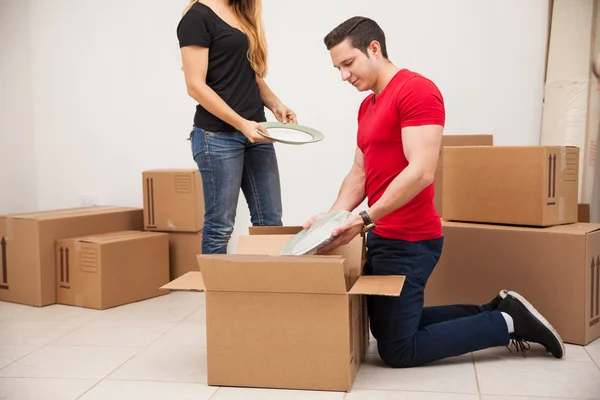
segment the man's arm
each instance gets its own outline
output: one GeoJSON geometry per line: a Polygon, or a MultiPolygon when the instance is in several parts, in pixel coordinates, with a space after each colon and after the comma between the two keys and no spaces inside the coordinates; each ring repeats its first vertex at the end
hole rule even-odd
{"type": "Polygon", "coordinates": [[[358,147],[356,149],[354,161],[350,171],[345,178],[338,193],[338,196],[334,204],[329,211],[342,210],[352,211],[362,203],[366,197],[365,186],[364,155],[358,147]]]}
{"type": "Polygon", "coordinates": [[[441,145],[443,129],[442,125],[423,125],[425,126],[406,127],[402,129],[404,152],[409,164],[390,184],[382,196],[367,212],[371,219],[375,222],[390,213],[403,206],[433,182],[441,145]]]}
{"type": "Polygon", "coordinates": [[[345,178],[339,190],[337,198],[333,205],[327,213],[322,213],[315,215],[303,224],[303,228],[308,228],[320,217],[333,211],[341,210],[352,211],[362,203],[366,197],[365,186],[364,156],[361,150],[357,146],[355,153],[354,161],[350,171],[345,178]]]}

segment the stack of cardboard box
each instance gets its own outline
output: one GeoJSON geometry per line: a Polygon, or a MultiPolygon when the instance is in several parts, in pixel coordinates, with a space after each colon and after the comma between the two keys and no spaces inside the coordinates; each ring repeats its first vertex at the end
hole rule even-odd
{"type": "Polygon", "coordinates": [[[202,245],[202,230],[204,223],[204,199],[202,183],[200,172],[196,169],[159,169],[144,171],[142,175],[143,181],[144,229],[148,231],[169,233],[170,279],[174,279],[190,271],[198,271],[197,255],[201,253],[202,245]]]}
{"type": "Polygon", "coordinates": [[[445,240],[442,256],[428,283],[426,294],[426,305],[436,305],[462,303],[482,304],[488,302],[502,289],[514,290],[525,296],[555,327],[565,342],[584,345],[600,336],[600,224],[578,222],[578,211],[585,218],[585,207],[578,207],[579,149],[574,147],[540,146],[461,146],[443,148],[443,225],[445,240]]]}
{"type": "Polygon", "coordinates": [[[168,281],[168,238],[166,234],[155,234],[142,231],[143,224],[142,209],[138,208],[106,206],[56,210],[0,216],[0,278],[0,300],[40,307],[57,303],[69,305],[102,309],[165,294],[157,288],[168,281]],[[140,273],[146,278],[139,280],[140,273]]]}

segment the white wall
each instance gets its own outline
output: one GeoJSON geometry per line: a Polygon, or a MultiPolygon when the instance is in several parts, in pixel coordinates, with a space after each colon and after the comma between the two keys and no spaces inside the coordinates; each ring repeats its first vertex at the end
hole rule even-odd
{"type": "MultiPolygon", "coordinates": [[[[538,144],[540,129],[548,13],[546,0],[487,2],[475,0],[370,0],[307,0],[300,2],[264,0],[264,16],[270,49],[270,74],[267,81],[278,96],[297,112],[300,122],[323,131],[327,138],[321,143],[302,146],[277,145],[283,182],[284,224],[301,224],[310,214],[329,208],[351,163],[355,144],[356,112],[363,96],[341,80],[323,44],[323,36],[346,18],[360,14],[377,19],[387,34],[389,55],[397,65],[418,71],[433,79],[443,91],[447,108],[447,134],[493,133],[497,144],[538,144]]],[[[31,77],[33,84],[33,112],[29,106],[27,118],[33,122],[35,135],[34,151],[11,151],[17,158],[37,161],[37,183],[28,194],[32,205],[42,208],[77,206],[91,196],[99,202],[138,206],[142,204],[141,171],[152,168],[195,167],[187,139],[192,123],[194,104],[185,91],[175,30],[186,0],[105,0],[98,2],[67,0],[30,0],[31,77]]],[[[249,215],[243,197],[239,207],[236,235],[248,226],[249,215]]],[[[20,47],[27,46],[26,35],[15,35],[20,47]]],[[[9,119],[9,132],[18,125],[19,119],[9,119]]],[[[24,71],[11,65],[9,74],[24,71]]],[[[25,82],[19,84],[25,91],[29,88],[25,82]]],[[[27,149],[25,138],[19,146],[27,149]]],[[[21,9],[8,12],[21,15],[21,9]]],[[[10,29],[23,30],[23,24],[10,29]]]]}
{"type": "Polygon", "coordinates": [[[21,0],[0,0],[0,213],[13,213],[36,209],[36,159],[33,153],[34,143],[32,95],[29,44],[30,28],[28,14],[28,2],[21,0]]]}

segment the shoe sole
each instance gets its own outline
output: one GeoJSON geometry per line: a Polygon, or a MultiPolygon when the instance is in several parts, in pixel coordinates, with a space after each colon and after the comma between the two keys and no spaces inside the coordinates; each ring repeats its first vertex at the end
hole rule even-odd
{"type": "Polygon", "coordinates": [[[516,292],[512,291],[508,291],[505,295],[504,298],[507,296],[511,296],[525,306],[527,310],[551,332],[555,339],[561,346],[562,354],[561,359],[566,353],[566,349],[562,339],[558,333],[554,328],[542,315],[538,310],[522,296],[516,292]]]}

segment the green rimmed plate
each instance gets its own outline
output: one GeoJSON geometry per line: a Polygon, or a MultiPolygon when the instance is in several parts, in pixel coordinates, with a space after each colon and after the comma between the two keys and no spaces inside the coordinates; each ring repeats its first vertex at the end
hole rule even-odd
{"type": "Polygon", "coordinates": [[[260,124],[266,128],[268,135],[263,134],[262,132],[258,131],[261,135],[282,143],[296,145],[306,144],[320,141],[325,137],[322,133],[315,129],[301,125],[289,123],[286,124],[278,122],[261,122],[260,124]]]}
{"type": "Polygon", "coordinates": [[[281,255],[314,255],[323,247],[330,243],[335,239],[331,234],[333,230],[344,224],[344,223],[351,214],[348,211],[338,210],[322,216],[313,223],[310,228],[303,230],[297,234],[285,245],[281,251],[281,255]]]}

